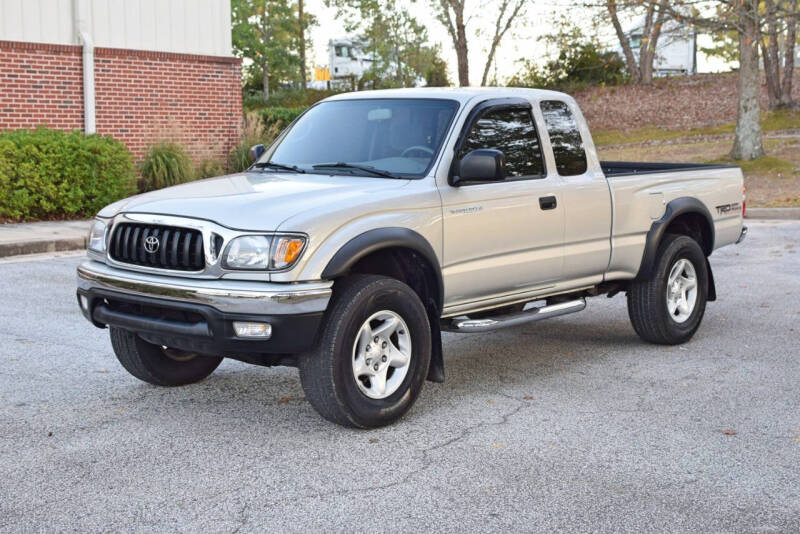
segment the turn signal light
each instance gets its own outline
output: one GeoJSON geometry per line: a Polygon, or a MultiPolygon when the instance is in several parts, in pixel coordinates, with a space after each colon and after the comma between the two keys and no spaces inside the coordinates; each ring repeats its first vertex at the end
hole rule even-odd
{"type": "Polygon", "coordinates": [[[288,266],[295,262],[299,257],[305,244],[305,239],[300,237],[277,237],[273,247],[274,252],[272,258],[272,269],[280,269],[288,266]]]}

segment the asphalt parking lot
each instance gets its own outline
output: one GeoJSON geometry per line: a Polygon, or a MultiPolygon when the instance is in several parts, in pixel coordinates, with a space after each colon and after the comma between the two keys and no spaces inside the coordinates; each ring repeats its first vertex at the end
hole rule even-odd
{"type": "Polygon", "coordinates": [[[721,249],[712,256],[720,301],[710,304],[698,335],[685,346],[667,348],[640,343],[629,323],[623,297],[592,299],[583,313],[493,333],[445,336],[446,384],[428,384],[411,413],[398,425],[370,432],[343,429],[323,421],[305,401],[295,369],[257,367],[227,360],[207,381],[181,389],[161,389],[136,381],[115,361],[106,332],[91,327],[79,314],[73,293],[77,256],[0,262],[0,531],[261,531],[265,532],[350,531],[388,532],[443,531],[596,531],[797,532],[800,527],[800,222],[749,222],[750,234],[744,244],[721,249]]]}

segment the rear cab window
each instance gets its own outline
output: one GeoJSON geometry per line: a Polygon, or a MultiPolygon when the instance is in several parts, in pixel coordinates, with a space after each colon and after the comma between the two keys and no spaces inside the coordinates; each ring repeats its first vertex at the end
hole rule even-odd
{"type": "Polygon", "coordinates": [[[549,100],[540,102],[541,109],[552,148],[558,174],[562,176],[573,176],[585,173],[587,169],[587,161],[582,138],[575,119],[568,105],[564,101],[549,100]]]}
{"type": "Polygon", "coordinates": [[[472,125],[466,136],[461,150],[458,156],[462,158],[473,149],[494,149],[502,151],[505,157],[505,169],[508,180],[544,177],[544,165],[539,138],[529,109],[500,107],[487,109],[472,125]]]}

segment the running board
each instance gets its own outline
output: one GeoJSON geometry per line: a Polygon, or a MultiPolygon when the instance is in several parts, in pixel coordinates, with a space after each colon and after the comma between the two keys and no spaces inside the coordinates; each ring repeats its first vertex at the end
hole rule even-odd
{"type": "Polygon", "coordinates": [[[443,328],[447,331],[465,333],[484,332],[531,322],[537,321],[581,311],[587,306],[584,297],[576,300],[539,307],[520,312],[479,319],[471,319],[467,317],[455,318],[443,328]]]}

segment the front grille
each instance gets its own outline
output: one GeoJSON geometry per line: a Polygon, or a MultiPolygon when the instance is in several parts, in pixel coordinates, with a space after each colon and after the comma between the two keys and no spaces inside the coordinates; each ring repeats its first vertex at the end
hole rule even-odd
{"type": "Polygon", "coordinates": [[[109,256],[116,261],[131,264],[174,270],[195,271],[202,270],[205,265],[202,233],[197,230],[177,227],[132,223],[120,223],[115,228],[108,246],[109,256]]]}

